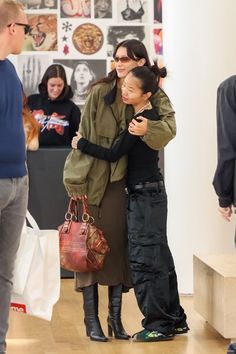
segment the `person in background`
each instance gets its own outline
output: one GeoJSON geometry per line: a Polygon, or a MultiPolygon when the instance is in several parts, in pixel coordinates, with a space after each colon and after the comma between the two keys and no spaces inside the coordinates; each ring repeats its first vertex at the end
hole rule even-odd
{"type": "Polygon", "coordinates": [[[74,94],[72,99],[75,104],[78,105],[84,104],[86,98],[91,84],[95,79],[95,74],[91,68],[90,69],[88,61],[83,60],[78,62],[74,68],[71,78],[71,86],[73,93],[74,94]]]}
{"type": "Polygon", "coordinates": [[[236,135],[236,102],[235,98],[236,90],[236,74],[223,81],[219,86],[217,92],[217,142],[218,158],[216,170],[214,175],[213,184],[216,193],[218,197],[219,207],[219,212],[225,220],[230,221],[234,208],[236,205],[236,176],[235,172],[236,146],[235,133],[236,135]]]}
{"type": "MultiPolygon", "coordinates": [[[[216,193],[218,197],[218,201],[219,205],[218,209],[221,216],[227,221],[231,221],[232,216],[235,212],[236,202],[236,174],[235,172],[236,164],[236,100],[236,74],[222,81],[217,90],[217,146],[218,158],[216,170],[214,175],[213,184],[216,193]]],[[[231,354],[236,353],[236,343],[231,343],[228,348],[227,354],[231,354]]]]}
{"type": "Polygon", "coordinates": [[[26,144],[27,150],[34,151],[36,151],[39,147],[39,125],[31,113],[27,104],[27,98],[25,94],[23,92],[23,108],[22,112],[23,118],[24,131],[25,131],[26,144]]]}
{"type": "Polygon", "coordinates": [[[25,37],[29,30],[28,21],[21,4],[12,0],[0,0],[0,78],[0,90],[1,94],[0,105],[0,354],[6,354],[6,336],[8,328],[8,323],[14,266],[17,251],[19,246],[21,233],[25,218],[28,199],[28,178],[26,166],[26,153],[22,114],[22,104],[23,100],[22,91],[22,85],[16,73],[14,66],[6,57],[10,54],[19,54],[22,49],[25,37]]]}
{"type": "MultiPolygon", "coordinates": [[[[103,230],[111,250],[106,256],[104,266],[102,270],[90,273],[76,273],[76,290],[82,291],[83,297],[86,332],[91,340],[104,341],[108,340],[103,331],[98,316],[98,284],[108,286],[108,318],[109,334],[114,333],[115,338],[126,340],[130,337],[124,329],[121,321],[122,293],[128,291],[132,286],[131,274],[128,257],[128,244],[127,231],[125,181],[127,162],[125,156],[113,163],[97,159],[83,153],[77,149],[73,149],[66,159],[64,170],[64,185],[69,195],[75,198],[87,194],[90,213],[94,217],[96,226],[103,230]]],[[[144,117],[140,123],[132,119],[133,113],[132,107],[122,102],[121,87],[124,80],[129,71],[135,67],[142,66],[151,66],[145,46],[138,40],[133,39],[123,41],[115,48],[114,55],[115,68],[103,79],[93,85],[82,112],[82,118],[80,126],[80,132],[82,136],[92,142],[109,148],[119,134],[127,125],[129,121],[133,133],[142,136],[144,141],[148,146],[157,150],[166,145],[175,135],[176,129],[174,113],[167,95],[161,90],[154,94],[152,98],[152,103],[157,109],[160,119],[159,121],[147,121],[144,117]]]]}
{"type": "Polygon", "coordinates": [[[67,83],[66,73],[62,65],[57,64],[53,64],[48,67],[44,74],[41,82],[39,85],[39,94],[35,94],[28,96],[27,103],[34,117],[38,122],[40,126],[39,145],[40,147],[45,146],[69,146],[72,139],[78,129],[80,121],[80,110],[71,100],[73,93],[71,88],[67,83]]]}
{"type": "MultiPolygon", "coordinates": [[[[129,258],[131,267],[134,290],[139,307],[144,317],[142,324],[145,329],[132,336],[137,341],[155,341],[172,339],[175,334],[187,333],[189,329],[186,320],[186,316],[180,304],[177,286],[177,279],[173,259],[167,241],[166,229],[167,217],[167,197],[164,185],[163,177],[158,166],[158,151],[151,149],[138,136],[130,134],[126,128],[109,149],[91,143],[79,133],[72,139],[72,147],[92,156],[111,162],[115,162],[123,155],[128,153],[128,164],[126,184],[129,198],[127,211],[128,217],[129,258]]],[[[166,76],[166,70],[155,65],[150,68],[143,66],[132,69],[125,78],[121,89],[123,102],[132,105],[134,110],[134,117],[138,122],[140,116],[155,121],[160,120],[150,101],[150,97],[158,91],[160,78],[166,76]]]]}

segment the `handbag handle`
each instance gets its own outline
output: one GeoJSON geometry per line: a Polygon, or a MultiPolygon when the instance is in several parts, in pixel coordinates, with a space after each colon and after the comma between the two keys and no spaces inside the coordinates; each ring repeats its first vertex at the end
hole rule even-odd
{"type": "Polygon", "coordinates": [[[94,219],[89,213],[87,197],[86,195],[82,195],[82,196],[77,197],[77,199],[73,198],[70,198],[69,206],[66,214],[65,215],[65,220],[67,221],[74,220],[72,221],[77,221],[79,216],[78,213],[78,211],[77,200],[81,200],[82,204],[82,213],[81,217],[83,222],[88,222],[91,224],[95,223],[94,222],[94,219]]]}

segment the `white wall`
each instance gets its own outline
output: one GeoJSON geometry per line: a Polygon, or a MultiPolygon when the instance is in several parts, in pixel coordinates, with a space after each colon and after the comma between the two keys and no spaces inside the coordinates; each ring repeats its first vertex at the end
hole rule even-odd
{"type": "Polygon", "coordinates": [[[235,22],[236,14],[236,0],[165,0],[163,4],[164,52],[164,61],[170,74],[165,84],[165,89],[170,97],[176,112],[177,128],[177,136],[165,150],[165,176],[169,203],[168,226],[169,243],[174,257],[178,276],[180,293],[192,293],[193,276],[192,271],[192,262],[193,254],[202,253],[231,253],[235,252],[233,239],[235,220],[228,224],[217,213],[218,202],[212,185],[212,181],[216,165],[216,122],[215,111],[217,87],[226,77],[236,73],[236,26],[235,22]]]}

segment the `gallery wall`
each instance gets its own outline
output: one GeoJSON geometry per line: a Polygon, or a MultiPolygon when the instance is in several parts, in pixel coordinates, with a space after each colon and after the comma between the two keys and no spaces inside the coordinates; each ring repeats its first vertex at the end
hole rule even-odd
{"type": "Polygon", "coordinates": [[[168,196],[169,213],[168,218],[168,238],[175,260],[179,282],[180,292],[189,293],[193,292],[193,254],[220,254],[235,253],[234,237],[235,229],[235,215],[230,222],[225,222],[218,212],[218,200],[213,187],[212,182],[217,162],[216,129],[216,100],[217,88],[224,79],[236,73],[236,29],[235,25],[236,5],[235,0],[228,0],[224,2],[220,0],[164,0],[163,5],[163,13],[164,45],[165,62],[169,71],[169,75],[165,81],[165,88],[171,99],[176,112],[177,132],[176,138],[170,142],[165,150],[165,178],[168,196]]]}
{"type": "MultiPolygon", "coordinates": [[[[81,81],[90,83],[106,75],[111,69],[113,50],[117,43],[124,39],[137,38],[145,43],[151,58],[155,55],[159,55],[159,62],[163,62],[162,56],[163,52],[162,41],[162,0],[121,0],[117,1],[105,0],[21,0],[25,8],[31,29],[26,38],[22,54],[13,59],[27,95],[37,92],[37,88],[40,80],[47,67],[53,63],[60,63],[64,65],[69,83],[73,81],[74,71],[80,63],[81,81]]],[[[75,95],[74,100],[79,106],[83,106],[86,93],[75,95]]],[[[82,90],[82,82],[78,91],[82,90]]],[[[73,86],[74,92],[77,87],[73,86]]]]}

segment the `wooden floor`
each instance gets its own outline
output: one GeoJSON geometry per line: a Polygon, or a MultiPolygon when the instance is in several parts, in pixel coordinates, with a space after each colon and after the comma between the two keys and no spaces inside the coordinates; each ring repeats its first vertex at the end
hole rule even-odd
{"type": "MultiPolygon", "coordinates": [[[[188,321],[191,328],[190,332],[186,335],[176,336],[174,340],[166,342],[141,343],[111,339],[106,343],[92,342],[86,337],[83,322],[82,297],[80,293],[76,293],[73,289],[73,279],[62,279],[61,296],[59,301],[55,306],[52,321],[49,322],[11,311],[9,328],[7,341],[8,345],[8,354],[108,354],[185,354],[225,354],[229,341],[223,338],[205,322],[203,318],[194,311],[193,306],[193,298],[190,296],[181,296],[181,303],[185,310],[188,316],[188,321]]],[[[133,291],[123,296],[123,314],[122,316],[125,329],[131,334],[141,329],[140,322],[142,318],[136,304],[133,291]]],[[[105,333],[107,334],[106,322],[107,310],[107,287],[100,287],[100,319],[105,333]]]]}

